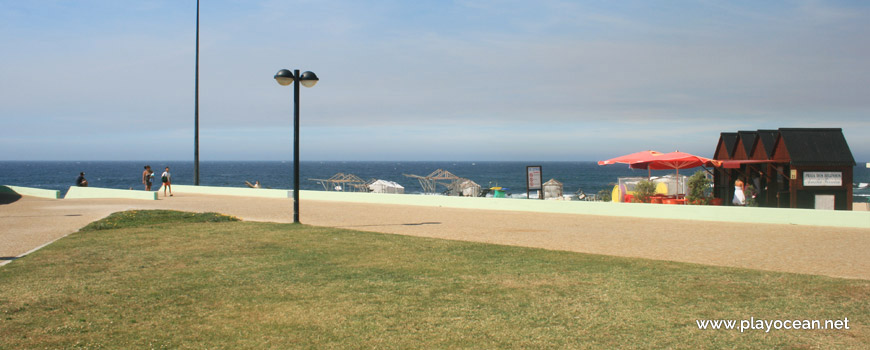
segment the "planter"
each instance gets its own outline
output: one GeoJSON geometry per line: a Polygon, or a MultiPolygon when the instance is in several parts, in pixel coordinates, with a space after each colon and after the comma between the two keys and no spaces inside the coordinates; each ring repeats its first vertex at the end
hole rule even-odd
{"type": "Polygon", "coordinates": [[[710,202],[711,206],[712,205],[720,206],[723,205],[724,200],[721,198],[712,198],[710,202]]]}

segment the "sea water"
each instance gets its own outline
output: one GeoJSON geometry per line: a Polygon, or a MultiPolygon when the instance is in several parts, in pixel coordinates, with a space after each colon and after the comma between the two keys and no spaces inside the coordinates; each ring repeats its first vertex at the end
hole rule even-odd
{"type": "MultiPolygon", "coordinates": [[[[403,185],[407,194],[423,193],[423,189],[417,180],[405,174],[425,176],[438,169],[444,169],[460,177],[467,178],[486,188],[499,186],[508,188],[507,193],[526,194],[526,166],[542,166],[543,181],[555,179],[563,183],[563,193],[568,194],[582,191],[588,194],[594,194],[601,190],[609,190],[619,177],[646,177],[647,170],[633,170],[622,164],[599,166],[596,162],[582,161],[547,162],[439,161],[302,161],[300,165],[300,190],[324,190],[323,185],[314,179],[326,179],[338,173],[353,174],[365,180],[378,179],[393,181],[403,185]]],[[[158,161],[0,161],[0,185],[10,185],[66,191],[72,185],[80,172],[84,172],[90,186],[120,189],[145,189],[140,180],[145,165],[150,165],[155,173],[155,190],[159,187],[160,177],[166,166],[170,167],[173,184],[194,185],[194,167],[192,161],[158,161]]],[[[206,186],[245,187],[245,180],[252,183],[259,181],[262,186],[268,188],[291,189],[293,180],[293,166],[291,161],[200,161],[200,184],[206,186]]],[[[855,183],[870,182],[870,169],[856,166],[853,173],[855,183]]],[[[855,187],[855,202],[866,201],[870,195],[870,188],[860,189],[855,187]]],[[[680,170],[680,175],[690,175],[701,168],[680,170]]],[[[652,171],[653,176],[675,174],[671,171],[652,171]]],[[[439,185],[439,191],[446,189],[439,185]]]]}

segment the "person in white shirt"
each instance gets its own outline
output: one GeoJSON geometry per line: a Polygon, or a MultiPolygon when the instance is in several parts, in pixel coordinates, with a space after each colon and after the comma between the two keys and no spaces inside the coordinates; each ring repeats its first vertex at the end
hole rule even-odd
{"type": "Polygon", "coordinates": [[[737,206],[746,206],[746,200],[744,192],[744,182],[739,179],[735,181],[735,188],[734,197],[732,203],[737,206]]]}
{"type": "Polygon", "coordinates": [[[172,196],[171,185],[171,179],[170,168],[166,167],[164,172],[162,173],[161,178],[163,185],[164,193],[164,197],[166,196],[167,188],[169,191],[169,195],[172,196]]]}

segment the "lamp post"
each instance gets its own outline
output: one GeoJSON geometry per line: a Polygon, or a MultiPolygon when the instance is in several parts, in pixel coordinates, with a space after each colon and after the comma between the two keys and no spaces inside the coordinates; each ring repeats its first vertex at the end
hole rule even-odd
{"type": "Polygon", "coordinates": [[[194,111],[195,115],[194,158],[194,185],[198,186],[200,185],[199,166],[199,106],[198,102],[199,92],[199,19],[200,7],[199,0],[197,0],[196,31],[195,77],[195,102],[194,111]]]}
{"type": "Polygon", "coordinates": [[[300,75],[299,69],[292,71],[285,69],[281,69],[275,74],[274,78],[280,85],[285,86],[294,83],[294,154],[293,158],[294,170],[294,223],[300,223],[299,218],[299,177],[300,172],[299,157],[299,132],[300,128],[299,107],[299,87],[300,83],[306,87],[313,87],[319,80],[315,73],[307,71],[300,75]]]}

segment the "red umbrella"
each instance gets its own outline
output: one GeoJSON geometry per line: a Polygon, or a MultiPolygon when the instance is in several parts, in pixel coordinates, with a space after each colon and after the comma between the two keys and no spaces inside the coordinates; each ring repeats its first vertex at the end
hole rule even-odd
{"type": "Polygon", "coordinates": [[[619,163],[628,164],[631,169],[647,169],[649,179],[651,170],[659,170],[676,169],[678,185],[679,185],[679,169],[692,168],[702,166],[721,166],[722,162],[702,157],[679,151],[667,153],[663,153],[652,151],[643,151],[603,161],[598,162],[599,165],[603,165],[619,163]]]}
{"type": "Polygon", "coordinates": [[[638,152],[614,158],[598,162],[598,165],[607,165],[619,163],[626,164],[630,164],[634,163],[653,159],[652,157],[656,155],[662,155],[663,153],[655,151],[648,150],[646,151],[638,152]]]}
{"type": "Polygon", "coordinates": [[[650,159],[629,164],[630,168],[637,169],[651,169],[658,170],[675,169],[679,187],[679,169],[692,168],[703,166],[721,166],[723,162],[698,156],[683,152],[676,151],[664,154],[653,155],[650,159]]]}
{"type": "MultiPolygon", "coordinates": [[[[647,150],[626,155],[598,162],[598,165],[607,165],[620,163],[625,164],[629,164],[630,168],[632,167],[631,164],[639,162],[647,161],[652,159],[656,156],[663,155],[663,153],[651,150],[647,150]]],[[[650,178],[650,172],[648,169],[648,178],[650,178]]]]}
{"type": "Polygon", "coordinates": [[[677,174],[679,174],[679,169],[699,167],[700,166],[721,166],[722,163],[719,161],[694,155],[688,153],[676,151],[664,154],[656,154],[644,159],[629,163],[630,168],[637,169],[645,169],[660,170],[673,169],[677,170],[677,174]]]}

